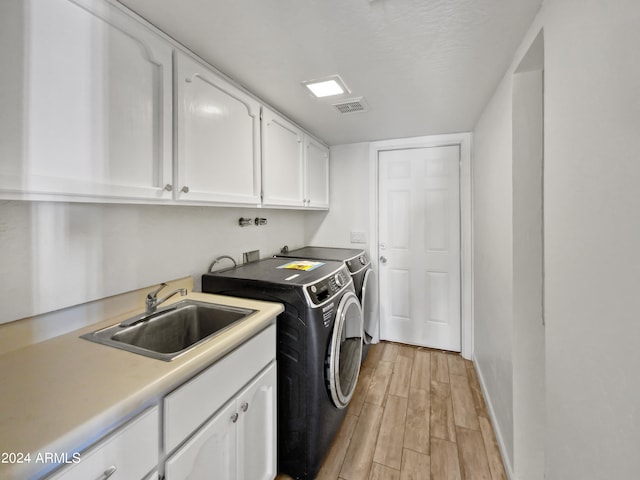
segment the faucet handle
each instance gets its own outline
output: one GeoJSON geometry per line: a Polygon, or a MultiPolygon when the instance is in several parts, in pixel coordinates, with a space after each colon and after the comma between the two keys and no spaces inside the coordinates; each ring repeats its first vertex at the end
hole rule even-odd
{"type": "Polygon", "coordinates": [[[163,282],[158,287],[158,288],[147,294],[147,299],[152,300],[152,299],[156,299],[158,294],[161,290],[167,286],[167,284],[163,282]]]}

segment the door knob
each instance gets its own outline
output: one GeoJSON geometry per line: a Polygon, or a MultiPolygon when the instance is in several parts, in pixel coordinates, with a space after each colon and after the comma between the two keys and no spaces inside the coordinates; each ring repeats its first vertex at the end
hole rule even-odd
{"type": "Polygon", "coordinates": [[[383,256],[380,256],[380,261],[382,264],[386,264],[387,262],[387,258],[383,256]]]}

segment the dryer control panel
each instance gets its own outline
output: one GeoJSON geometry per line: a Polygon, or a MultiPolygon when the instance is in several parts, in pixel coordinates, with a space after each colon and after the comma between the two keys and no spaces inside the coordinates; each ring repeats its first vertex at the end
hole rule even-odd
{"type": "Polygon", "coordinates": [[[349,273],[346,268],[343,267],[335,273],[328,276],[311,285],[306,286],[305,290],[309,298],[314,305],[318,305],[322,304],[331,298],[344,288],[351,280],[349,273]]]}
{"type": "Polygon", "coordinates": [[[363,253],[354,258],[349,259],[345,262],[349,270],[352,274],[360,271],[369,266],[370,262],[369,258],[366,252],[361,252],[363,253]]]}

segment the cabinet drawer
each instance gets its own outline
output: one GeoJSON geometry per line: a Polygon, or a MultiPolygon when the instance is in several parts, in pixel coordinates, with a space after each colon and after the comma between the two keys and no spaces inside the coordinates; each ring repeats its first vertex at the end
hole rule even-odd
{"type": "Polygon", "coordinates": [[[275,325],[272,325],[255,336],[185,384],[164,398],[165,451],[168,455],[193,432],[218,410],[236,393],[275,358],[275,325]]]}
{"type": "Polygon", "coordinates": [[[158,457],[159,421],[158,407],[153,407],[131,421],[104,440],[80,455],[80,462],[62,469],[49,480],[79,480],[108,478],[112,480],[130,480],[141,479],[157,467],[158,457]]]}

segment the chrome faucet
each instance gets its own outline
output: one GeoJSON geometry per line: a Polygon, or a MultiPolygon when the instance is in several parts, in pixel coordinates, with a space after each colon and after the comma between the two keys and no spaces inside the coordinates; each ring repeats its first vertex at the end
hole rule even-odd
{"type": "Polygon", "coordinates": [[[145,302],[146,306],[146,311],[143,313],[128,319],[120,323],[120,327],[129,327],[138,323],[146,321],[150,319],[152,314],[154,313],[159,305],[175,295],[179,293],[183,296],[187,295],[187,289],[185,288],[176,289],[163,298],[159,300],[157,298],[158,293],[168,284],[162,283],[157,289],[147,294],[145,302]]]}
{"type": "Polygon", "coordinates": [[[187,295],[187,289],[185,288],[176,289],[163,298],[159,300],[157,298],[158,293],[168,284],[162,283],[157,289],[147,294],[146,299],[146,313],[147,315],[155,312],[158,306],[166,301],[170,298],[179,293],[183,296],[187,295]]]}
{"type": "Polygon", "coordinates": [[[178,288],[162,299],[158,300],[158,292],[168,285],[165,283],[161,283],[160,286],[153,291],[148,293],[145,302],[147,306],[145,312],[130,318],[120,324],[121,327],[129,327],[136,324],[136,323],[145,322],[151,318],[160,304],[165,302],[178,293],[184,297],[187,293],[187,288],[178,288]]]}

